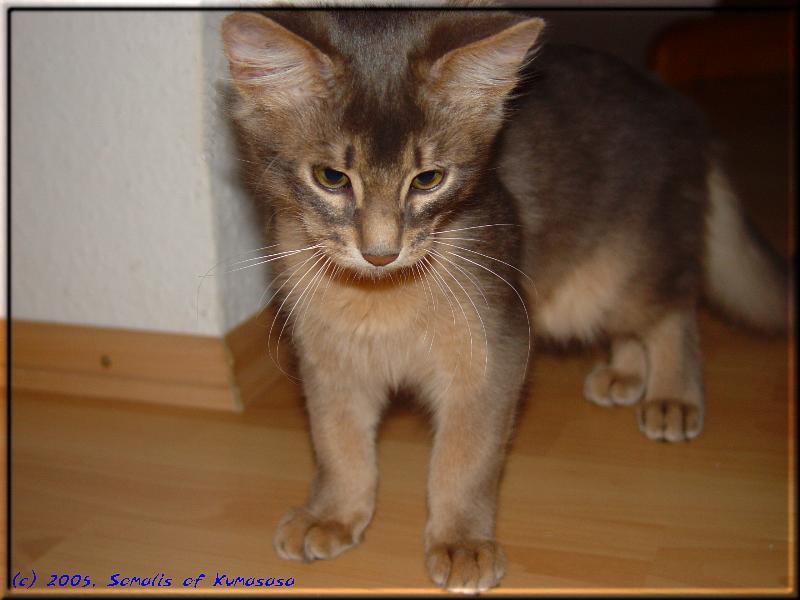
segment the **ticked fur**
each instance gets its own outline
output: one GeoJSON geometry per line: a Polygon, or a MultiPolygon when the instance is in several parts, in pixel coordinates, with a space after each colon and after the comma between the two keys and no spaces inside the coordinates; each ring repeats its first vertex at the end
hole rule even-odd
{"type": "Polygon", "coordinates": [[[359,542],[373,514],[377,476],[375,433],[390,391],[407,387],[430,410],[435,432],[428,482],[428,521],[425,532],[426,567],[434,582],[453,591],[478,592],[499,584],[505,569],[504,554],[493,538],[498,482],[532,347],[532,333],[557,340],[610,341],[610,356],[586,377],[585,397],[600,406],[637,405],[637,424],[649,439],[678,442],[699,436],[704,420],[702,376],[694,311],[702,289],[762,325],[782,322],[773,315],[785,306],[781,274],[748,235],[718,163],[704,118],[682,98],[613,59],[578,48],[545,46],[531,59],[543,22],[506,13],[309,11],[234,14],[225,21],[223,35],[236,89],[233,111],[254,194],[267,199],[273,216],[275,305],[284,322],[269,331],[271,348],[286,334],[296,346],[318,468],[306,505],[289,512],[279,524],[274,545],[283,558],[309,560],[333,557],[359,542]],[[754,279],[731,289],[730,243],[748,246],[750,270],[767,301],[752,291],[754,279]],[[314,174],[326,168],[347,176],[346,186],[332,190],[314,174]],[[416,175],[441,170],[441,182],[428,191],[413,187],[416,175]],[[388,257],[381,267],[368,257],[388,257]]]}

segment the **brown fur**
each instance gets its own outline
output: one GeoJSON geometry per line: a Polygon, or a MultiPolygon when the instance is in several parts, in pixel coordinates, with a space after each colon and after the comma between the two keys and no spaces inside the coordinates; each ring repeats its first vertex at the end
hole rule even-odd
{"type": "MultiPolygon", "coordinates": [[[[290,336],[297,350],[318,469],[305,507],[291,510],[279,524],[274,544],[281,557],[306,560],[332,558],[360,541],[373,514],[377,481],[375,434],[391,390],[411,389],[431,414],[435,432],[428,484],[429,519],[425,531],[426,566],[434,582],[453,591],[478,592],[497,585],[505,570],[505,557],[493,537],[497,488],[532,345],[532,332],[559,340],[611,340],[611,356],[587,375],[585,397],[602,406],[637,404],[638,424],[647,438],[677,442],[698,436],[703,422],[702,380],[694,312],[700,290],[707,284],[722,298],[730,275],[726,234],[740,213],[719,209],[730,203],[703,118],[681,98],[609,58],[575,48],[544,48],[533,61],[529,52],[542,30],[542,21],[505,13],[311,11],[234,14],[222,28],[236,90],[233,109],[254,194],[269,201],[275,250],[273,284],[280,321],[269,331],[269,347],[276,352],[281,336],[290,336]],[[313,175],[321,167],[346,173],[350,183],[341,189],[327,190],[313,175]],[[427,193],[413,189],[414,177],[430,169],[443,169],[442,184],[427,193]],[[366,258],[399,255],[384,267],[366,258]]],[[[782,307],[780,275],[772,274],[772,305],[782,307]]],[[[768,265],[757,249],[751,251],[753,265],[768,265]]],[[[759,304],[758,294],[751,294],[745,308],[759,304]]],[[[775,322],[766,308],[760,322],[775,322]]],[[[740,226],[734,239],[748,241],[740,226]]]]}

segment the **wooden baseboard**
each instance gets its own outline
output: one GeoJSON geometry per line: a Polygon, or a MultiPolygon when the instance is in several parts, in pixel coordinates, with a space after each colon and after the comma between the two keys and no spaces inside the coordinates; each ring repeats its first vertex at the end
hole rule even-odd
{"type": "Polygon", "coordinates": [[[229,352],[223,341],[218,338],[24,321],[14,319],[11,323],[11,390],[30,390],[75,395],[224,410],[241,410],[241,405],[231,373],[229,352]]]}
{"type": "Polygon", "coordinates": [[[283,375],[269,358],[266,348],[266,327],[271,321],[271,315],[261,314],[247,320],[223,338],[137,331],[14,320],[11,324],[11,390],[25,390],[239,412],[257,398],[268,397],[269,390],[283,375]]]}
{"type": "MultiPolygon", "coordinates": [[[[286,380],[286,376],[276,365],[267,348],[267,340],[274,313],[269,310],[251,317],[226,335],[225,342],[233,359],[233,377],[237,383],[240,398],[244,408],[257,400],[269,400],[270,392],[280,383],[286,380]]],[[[281,342],[280,356],[281,363],[288,362],[285,357],[292,355],[287,343],[281,342]]],[[[284,364],[284,369],[289,368],[284,364]]]]}

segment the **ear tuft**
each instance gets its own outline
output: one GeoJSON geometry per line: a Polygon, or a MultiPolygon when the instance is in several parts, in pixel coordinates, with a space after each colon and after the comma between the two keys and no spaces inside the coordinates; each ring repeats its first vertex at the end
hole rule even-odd
{"type": "Polygon", "coordinates": [[[450,51],[436,61],[431,69],[431,76],[436,82],[436,86],[444,91],[449,96],[475,97],[476,93],[493,98],[504,98],[514,87],[518,80],[518,74],[523,65],[528,52],[535,44],[544,28],[544,20],[537,18],[531,18],[514,24],[495,34],[450,51]]]}
{"type": "Polygon", "coordinates": [[[327,87],[327,80],[332,76],[333,66],[330,58],[310,43],[267,17],[254,13],[243,12],[230,15],[223,21],[222,34],[226,54],[234,81],[242,93],[269,105],[301,102],[306,99],[323,95],[327,87]]]}

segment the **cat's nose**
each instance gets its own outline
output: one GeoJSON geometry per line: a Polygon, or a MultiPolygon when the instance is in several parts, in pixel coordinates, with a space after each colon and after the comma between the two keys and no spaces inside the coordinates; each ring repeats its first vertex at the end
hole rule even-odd
{"type": "Polygon", "coordinates": [[[362,257],[370,263],[375,266],[383,267],[391,263],[396,260],[400,253],[380,254],[374,254],[362,253],[362,257]]]}

